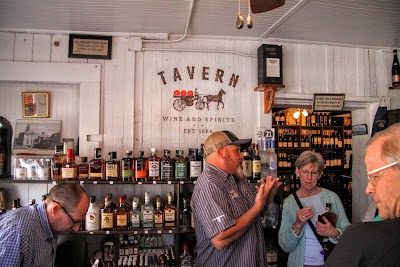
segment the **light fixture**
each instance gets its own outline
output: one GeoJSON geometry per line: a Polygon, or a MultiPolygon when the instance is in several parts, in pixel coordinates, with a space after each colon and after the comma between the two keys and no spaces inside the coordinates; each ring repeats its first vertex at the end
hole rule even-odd
{"type": "Polygon", "coordinates": [[[298,109],[293,113],[293,117],[297,120],[299,119],[300,115],[300,109],[298,109]]]}
{"type": "Polygon", "coordinates": [[[302,112],[303,116],[307,117],[309,115],[307,110],[305,109],[304,108],[302,112]]]}
{"type": "MultiPolygon", "coordinates": [[[[242,0],[238,0],[238,15],[236,23],[236,27],[237,29],[241,29],[243,27],[244,21],[243,17],[241,13],[240,2],[242,0]]],[[[248,15],[246,20],[247,24],[247,25],[249,29],[253,27],[253,20],[251,14],[251,9],[250,0],[248,0],[248,5],[247,3],[248,9],[248,15]]]]}

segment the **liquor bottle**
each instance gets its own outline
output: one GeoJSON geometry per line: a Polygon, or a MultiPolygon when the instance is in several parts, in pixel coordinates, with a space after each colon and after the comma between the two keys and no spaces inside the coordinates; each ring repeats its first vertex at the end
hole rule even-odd
{"type": "Polygon", "coordinates": [[[270,227],[274,227],[278,226],[279,222],[279,206],[277,203],[273,202],[271,202],[268,206],[265,212],[266,213],[265,216],[266,226],[270,227]]]}
{"type": "Polygon", "coordinates": [[[122,181],[133,181],[134,179],[134,159],[132,156],[132,151],[126,151],[125,156],[121,161],[121,175],[122,181]]]}
{"type": "Polygon", "coordinates": [[[119,179],[120,175],[120,163],[117,159],[116,161],[117,156],[117,152],[113,151],[108,153],[110,155],[110,159],[107,161],[105,165],[106,173],[105,175],[107,180],[116,181],[119,179]]]}
{"type": "Polygon", "coordinates": [[[14,210],[20,208],[20,207],[18,203],[18,199],[14,199],[12,202],[12,210],[14,210]]]}
{"type": "Polygon", "coordinates": [[[150,202],[150,194],[149,192],[145,192],[145,200],[143,205],[142,206],[141,210],[142,228],[144,230],[152,230],[154,227],[154,208],[152,204],[150,202]]]}
{"type": "MultiPolygon", "coordinates": [[[[106,199],[111,202],[109,203],[111,204],[109,204],[112,210],[114,210],[118,207],[117,206],[115,202],[113,202],[112,197],[113,199],[113,194],[109,193],[108,193],[105,198],[106,199]]],[[[103,209],[105,206],[104,204],[103,209]]]]}
{"type": "Polygon", "coordinates": [[[267,245],[266,244],[267,258],[267,267],[277,267],[278,265],[278,249],[275,245],[274,247],[273,239],[272,238],[268,238],[267,245]]]}
{"type": "Polygon", "coordinates": [[[202,161],[202,171],[204,168],[206,163],[205,161],[204,148],[204,144],[201,144],[200,146],[200,150],[198,155],[199,157],[202,161]]]}
{"type": "Polygon", "coordinates": [[[318,221],[325,224],[325,220],[324,222],[323,217],[327,218],[332,225],[335,226],[336,224],[336,219],[337,219],[335,214],[334,213],[330,211],[331,205],[331,203],[326,203],[326,208],[324,212],[322,214],[318,215],[318,221]]]}
{"type": "Polygon", "coordinates": [[[101,229],[104,230],[113,230],[114,228],[114,209],[111,205],[112,203],[112,199],[111,199],[108,194],[105,198],[105,202],[104,206],[101,210],[101,229]]]}
{"type": "Polygon", "coordinates": [[[101,148],[95,148],[94,151],[94,157],[89,163],[89,179],[98,181],[99,180],[105,180],[105,162],[101,157],[101,148]]]}
{"type": "Polygon", "coordinates": [[[203,160],[198,154],[198,149],[196,148],[189,148],[189,153],[186,159],[188,162],[188,167],[189,175],[188,175],[190,180],[197,180],[201,173],[203,168],[203,160]]]}
{"type": "Polygon", "coordinates": [[[279,125],[280,120],[279,113],[280,112],[275,112],[274,121],[274,125],[279,125]]]}
{"type": "Polygon", "coordinates": [[[85,230],[88,231],[96,231],[100,229],[100,207],[97,205],[96,200],[96,196],[91,196],[90,199],[90,205],[86,214],[85,221],[85,230]]]}
{"type": "Polygon", "coordinates": [[[183,231],[192,229],[191,228],[191,212],[189,202],[189,200],[185,198],[184,197],[182,201],[183,205],[180,211],[180,230],[184,230],[183,231]]]}
{"type": "Polygon", "coordinates": [[[89,164],[87,162],[87,157],[81,157],[81,162],[78,166],[78,179],[81,180],[85,180],[89,178],[89,164]]]}
{"type": "Polygon", "coordinates": [[[252,179],[255,180],[259,180],[261,177],[261,158],[259,157],[259,153],[257,147],[254,151],[254,153],[252,161],[252,179]]]}
{"type": "Polygon", "coordinates": [[[194,262],[193,261],[193,257],[190,253],[188,249],[188,247],[187,243],[184,243],[183,246],[183,252],[180,256],[180,265],[178,266],[185,267],[193,267],[194,262]]]}
{"type": "Polygon", "coordinates": [[[269,175],[269,165],[267,147],[267,140],[265,137],[260,140],[259,141],[259,146],[260,150],[259,151],[259,155],[261,162],[261,177],[265,178],[266,177],[269,175]]]}
{"type": "Polygon", "coordinates": [[[162,197],[158,196],[156,198],[156,207],[154,213],[154,227],[157,229],[163,229],[164,225],[164,212],[162,208],[161,198],[162,197]]]}
{"type": "Polygon", "coordinates": [[[393,52],[393,56],[392,73],[392,85],[395,86],[400,85],[400,67],[397,55],[397,49],[394,49],[393,52]]]}
{"type": "Polygon", "coordinates": [[[74,153],[74,149],[67,148],[66,162],[63,165],[62,169],[61,170],[61,175],[63,180],[76,180],[77,176],[77,166],[74,161],[75,156],[74,153]]]}
{"type": "Polygon", "coordinates": [[[273,177],[277,177],[278,176],[277,172],[278,166],[278,162],[277,155],[275,151],[275,140],[273,139],[269,139],[271,140],[268,140],[267,156],[268,166],[269,167],[268,174],[269,175],[273,177]]]}
{"type": "Polygon", "coordinates": [[[55,154],[51,160],[51,176],[52,180],[56,180],[57,181],[62,179],[61,174],[61,169],[63,165],[65,157],[65,156],[63,153],[63,146],[61,145],[56,145],[55,148],[55,154]]]}
{"type": "Polygon", "coordinates": [[[138,153],[138,157],[136,158],[135,159],[134,171],[135,175],[135,180],[138,181],[147,181],[148,177],[148,168],[147,159],[148,158],[144,157],[144,153],[143,151],[139,151],[138,153]]]}
{"type": "Polygon", "coordinates": [[[175,180],[187,180],[188,175],[186,174],[188,173],[187,168],[187,161],[183,156],[183,150],[176,150],[176,156],[174,161],[175,163],[175,180]]]}
{"type": "Polygon", "coordinates": [[[174,180],[174,162],[170,157],[170,150],[164,150],[164,155],[161,159],[160,161],[161,167],[161,180],[174,180]]]}
{"type": "Polygon", "coordinates": [[[129,228],[130,222],[129,224],[130,213],[129,209],[125,206],[125,198],[122,196],[120,196],[119,199],[119,205],[115,211],[115,230],[124,231],[129,229],[129,228]]]}
{"type": "Polygon", "coordinates": [[[246,150],[243,151],[243,155],[242,166],[243,172],[245,176],[248,180],[252,179],[252,162],[249,156],[249,152],[246,150]]]}
{"type": "Polygon", "coordinates": [[[149,170],[148,180],[153,181],[159,181],[160,179],[160,159],[156,154],[156,148],[151,148],[151,155],[148,159],[148,172],[149,170]]]}
{"type": "Polygon", "coordinates": [[[130,218],[131,228],[132,230],[136,230],[140,229],[141,217],[141,212],[139,208],[139,198],[135,197],[133,197],[132,205],[132,209],[130,212],[130,218]]]}
{"type": "Polygon", "coordinates": [[[37,176],[39,180],[49,180],[51,175],[51,166],[50,159],[46,158],[47,159],[40,159],[38,162],[37,176]]]}
{"type": "Polygon", "coordinates": [[[299,139],[297,135],[297,130],[295,130],[293,137],[293,146],[294,148],[298,148],[299,146],[299,139]]]}
{"type": "Polygon", "coordinates": [[[6,213],[6,203],[5,194],[5,190],[4,188],[0,188],[0,215],[6,213]]]}
{"type": "Polygon", "coordinates": [[[167,195],[167,203],[164,207],[164,224],[166,229],[175,229],[176,225],[176,207],[173,202],[173,196],[171,192],[170,191],[167,195]]]}

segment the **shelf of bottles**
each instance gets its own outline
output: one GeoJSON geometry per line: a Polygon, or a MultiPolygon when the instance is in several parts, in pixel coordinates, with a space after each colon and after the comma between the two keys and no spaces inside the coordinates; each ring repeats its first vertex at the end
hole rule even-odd
{"type": "Polygon", "coordinates": [[[352,132],[351,126],[343,126],[343,118],[338,119],[327,112],[313,112],[300,123],[287,119],[284,111],[276,111],[274,118],[274,125],[276,136],[276,150],[278,157],[278,175],[285,183],[283,187],[283,195],[286,196],[296,191],[300,186],[300,182],[295,174],[295,161],[303,151],[310,150],[316,151],[323,156],[325,168],[323,176],[318,180],[318,185],[335,192],[339,195],[346,210],[349,219],[351,219],[351,211],[352,187],[351,174],[352,132]]]}

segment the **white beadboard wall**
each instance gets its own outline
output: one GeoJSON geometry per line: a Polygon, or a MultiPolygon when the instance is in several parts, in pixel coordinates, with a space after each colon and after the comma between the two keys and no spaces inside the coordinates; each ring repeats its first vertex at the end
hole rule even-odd
{"type": "MultiPolygon", "coordinates": [[[[189,146],[199,146],[208,134],[182,136],[179,130],[161,123],[160,116],[166,109],[171,109],[171,105],[162,105],[162,99],[168,96],[160,90],[162,86],[159,77],[154,74],[161,69],[168,71],[177,66],[194,65],[200,67],[206,64],[210,67],[210,73],[218,67],[228,72],[233,68],[236,75],[240,75],[240,85],[235,93],[235,105],[225,107],[223,114],[234,114],[240,119],[233,129],[231,125],[225,125],[241,137],[250,136],[256,140],[256,127],[271,125],[271,116],[263,114],[262,93],[252,92],[257,83],[257,68],[256,51],[262,42],[254,41],[196,39],[188,38],[178,43],[143,43],[144,51],[132,47],[132,38],[136,44],[142,42],[137,37],[113,37],[112,60],[68,59],[68,34],[43,34],[0,32],[0,61],[101,64],[100,99],[100,138],[95,140],[100,141],[104,158],[111,151],[117,151],[119,159],[126,150],[144,150],[148,155],[150,147],[177,149],[181,148],[186,151],[189,146]]],[[[400,108],[400,90],[389,90],[391,74],[392,52],[386,50],[355,47],[286,43],[274,43],[283,45],[283,58],[285,89],[277,93],[277,97],[284,95],[288,97],[288,104],[296,105],[298,103],[289,101],[292,95],[311,95],[315,93],[345,93],[347,97],[360,99],[386,96],[390,110],[400,108]]],[[[82,101],[91,106],[91,99],[78,99],[79,86],[60,84],[39,85],[33,84],[16,84],[11,81],[0,85],[0,115],[12,121],[22,119],[20,94],[24,90],[42,90],[51,91],[54,96],[51,100],[52,104],[51,119],[61,119],[63,124],[63,135],[77,136],[80,115],[77,102],[82,101]]],[[[357,148],[353,152],[361,161],[354,165],[353,174],[357,174],[353,181],[353,221],[361,221],[366,209],[367,199],[364,193],[365,185],[365,167],[362,159],[364,146],[367,136],[353,140],[357,148]]],[[[370,124],[378,105],[371,105],[370,107],[353,111],[353,122],[370,124]]],[[[23,205],[27,205],[32,185],[22,186],[10,192],[27,192],[21,195],[23,205]]],[[[184,80],[178,84],[181,88],[197,86],[210,89],[200,79],[190,84],[184,80]]],[[[187,115],[192,116],[199,115],[195,109],[186,109],[187,115]]],[[[47,185],[38,185],[33,188],[43,187],[41,191],[47,191],[47,185]]]]}

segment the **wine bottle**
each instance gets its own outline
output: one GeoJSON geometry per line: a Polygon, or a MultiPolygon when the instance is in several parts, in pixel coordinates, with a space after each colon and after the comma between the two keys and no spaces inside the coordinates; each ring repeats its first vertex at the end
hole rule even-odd
{"type": "Polygon", "coordinates": [[[318,221],[325,224],[325,220],[324,222],[323,217],[327,218],[332,225],[335,226],[336,224],[336,219],[337,221],[336,215],[332,212],[330,211],[331,205],[331,203],[326,203],[326,208],[324,212],[322,214],[318,215],[318,221]]]}
{"type": "Polygon", "coordinates": [[[400,67],[397,55],[397,49],[394,49],[393,52],[393,56],[392,73],[392,84],[393,86],[400,85],[400,67]]]}

